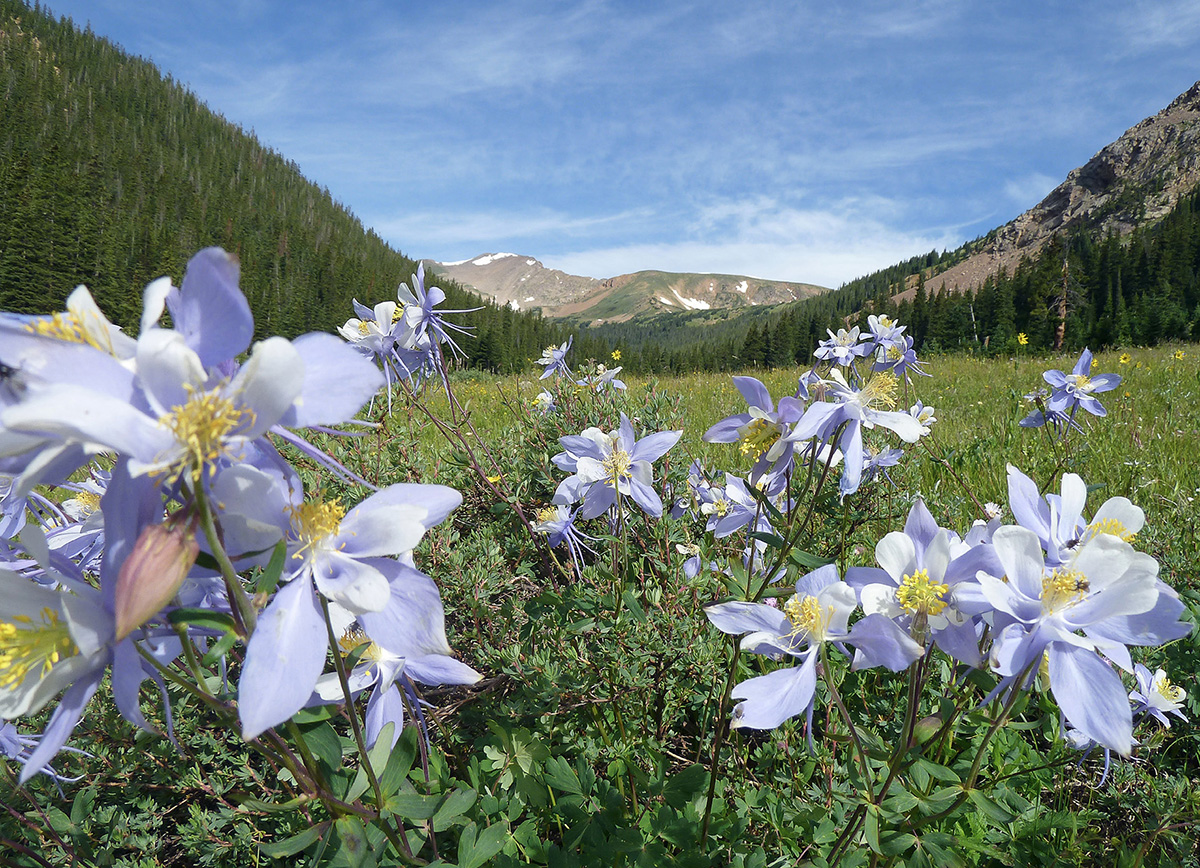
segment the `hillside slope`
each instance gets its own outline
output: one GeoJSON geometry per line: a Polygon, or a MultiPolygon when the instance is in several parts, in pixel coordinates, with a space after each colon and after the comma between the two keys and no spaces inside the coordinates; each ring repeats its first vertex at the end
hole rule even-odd
{"type": "Polygon", "coordinates": [[[1200,81],[1161,111],[1135,125],[1077,169],[1038,204],[984,238],[966,259],[927,280],[927,290],[936,293],[945,288],[955,291],[973,289],[1002,269],[1008,275],[1022,258],[1036,256],[1056,234],[1084,229],[1096,239],[1111,234],[1126,236],[1137,227],[1159,220],[1200,183],[1200,81]]]}

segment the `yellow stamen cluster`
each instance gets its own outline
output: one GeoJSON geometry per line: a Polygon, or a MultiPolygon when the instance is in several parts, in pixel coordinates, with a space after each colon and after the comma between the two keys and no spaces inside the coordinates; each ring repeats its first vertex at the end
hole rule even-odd
{"type": "Polygon", "coordinates": [[[860,400],[864,406],[876,409],[881,407],[890,410],[895,408],[897,401],[898,378],[889,372],[879,372],[861,389],[860,400]]]}
{"type": "Polygon", "coordinates": [[[807,634],[819,642],[823,637],[826,618],[816,597],[809,595],[793,595],[783,604],[783,611],[793,626],[793,634],[807,634]]]}
{"type": "Polygon", "coordinates": [[[723,498],[718,498],[711,503],[712,513],[719,517],[723,517],[727,514],[729,507],[729,502],[723,498]]]}
{"type": "Polygon", "coordinates": [[[359,322],[358,329],[360,334],[365,336],[369,334],[370,330],[370,325],[368,321],[363,320],[359,322]]]}
{"type": "Polygon", "coordinates": [[[612,451],[602,462],[602,466],[611,484],[617,486],[620,480],[629,476],[629,472],[632,462],[631,455],[618,445],[614,444],[612,451]]]}
{"type": "Polygon", "coordinates": [[[1082,597],[1089,590],[1089,581],[1079,570],[1065,569],[1055,569],[1043,578],[1042,589],[1042,608],[1048,614],[1072,604],[1082,597]]]}
{"type": "Polygon", "coordinates": [[[395,323],[401,319],[404,315],[404,303],[399,301],[393,312],[391,318],[392,323],[395,323]]]}
{"type": "Polygon", "coordinates": [[[742,454],[748,456],[753,460],[757,460],[760,456],[769,451],[781,437],[781,433],[777,425],[763,418],[754,418],[741,429],[741,439],[739,447],[742,454]]]}
{"type": "Polygon", "coordinates": [[[1066,377],[1067,381],[1073,384],[1076,390],[1083,392],[1090,392],[1092,388],[1091,380],[1089,376],[1081,374],[1068,374],[1066,377]]]}
{"type": "Polygon", "coordinates": [[[537,524],[543,524],[552,521],[557,520],[558,516],[558,512],[556,506],[547,506],[538,510],[537,515],[537,524]]]}
{"type": "Polygon", "coordinates": [[[1135,538],[1136,534],[1127,530],[1123,523],[1114,518],[1106,518],[1088,525],[1087,530],[1089,539],[1102,534],[1107,534],[1115,536],[1128,543],[1132,543],[1135,538]]]}
{"type": "Polygon", "coordinates": [[[93,346],[97,346],[94,340],[90,339],[77,318],[72,313],[55,313],[49,316],[37,319],[26,325],[28,331],[43,336],[76,343],[86,343],[93,346]]]}
{"type": "Polygon", "coordinates": [[[888,315],[880,315],[877,319],[879,326],[883,328],[890,328],[893,326],[894,322],[888,315]]]}
{"type": "Polygon", "coordinates": [[[1171,683],[1171,682],[1164,672],[1154,679],[1152,687],[1154,691],[1158,693],[1171,703],[1181,703],[1186,696],[1186,692],[1180,687],[1171,683]]]}
{"type": "Polygon", "coordinates": [[[229,455],[229,445],[225,439],[241,427],[254,424],[255,416],[250,409],[236,407],[231,399],[223,395],[217,390],[201,392],[188,386],[189,398],[185,404],[173,407],[170,413],[160,419],[160,423],[168,427],[184,449],[184,455],[173,470],[172,479],[187,472],[193,484],[198,484],[206,469],[211,473],[215,462],[229,455]]]}
{"type": "Polygon", "coordinates": [[[101,495],[88,491],[81,491],[76,492],[73,499],[79,502],[86,510],[90,514],[96,512],[100,507],[101,495]]]}
{"type": "Polygon", "coordinates": [[[79,652],[71,638],[67,624],[59,619],[59,613],[47,607],[42,609],[38,622],[28,615],[16,615],[11,622],[0,623],[0,689],[9,689],[19,684],[32,672],[37,671],[39,679],[44,678],[55,664],[79,652]]]}
{"type": "Polygon", "coordinates": [[[947,607],[947,603],[942,597],[950,590],[947,584],[933,582],[925,568],[904,576],[896,594],[898,604],[906,611],[912,614],[938,615],[947,607]]]}
{"type": "Polygon", "coordinates": [[[302,546],[292,557],[299,557],[307,550],[336,534],[346,510],[337,499],[327,502],[318,500],[305,502],[290,509],[292,526],[297,538],[302,542],[302,546]]]}

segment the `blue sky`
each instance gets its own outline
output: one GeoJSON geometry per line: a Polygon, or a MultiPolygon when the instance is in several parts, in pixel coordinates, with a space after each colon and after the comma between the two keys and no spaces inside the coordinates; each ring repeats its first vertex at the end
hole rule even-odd
{"type": "Polygon", "coordinates": [[[603,277],[643,269],[720,272],[835,285],[916,254],[955,246],[1015,217],[1132,124],[1159,110],[1200,78],[1200,0],[1094,0],[1090,2],[866,2],[747,0],[736,2],[457,2],[261,0],[48,0],[48,8],[156,63],[217,111],[293,161],[395,247],[411,256],[449,261],[502,250],[530,255],[567,272],[603,277]]]}

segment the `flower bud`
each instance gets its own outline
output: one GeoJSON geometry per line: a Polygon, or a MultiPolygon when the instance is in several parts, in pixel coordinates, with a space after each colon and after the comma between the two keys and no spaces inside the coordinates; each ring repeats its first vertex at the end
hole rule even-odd
{"type": "Polygon", "coordinates": [[[942,727],[943,721],[940,715],[934,714],[923,718],[915,723],[913,735],[913,744],[919,743],[923,744],[931,739],[942,727]]]}
{"type": "Polygon", "coordinates": [[[167,523],[148,526],[141,531],[132,551],[121,566],[116,585],[114,599],[117,641],[123,639],[157,613],[173,598],[197,559],[199,545],[194,529],[185,523],[167,523]]]}

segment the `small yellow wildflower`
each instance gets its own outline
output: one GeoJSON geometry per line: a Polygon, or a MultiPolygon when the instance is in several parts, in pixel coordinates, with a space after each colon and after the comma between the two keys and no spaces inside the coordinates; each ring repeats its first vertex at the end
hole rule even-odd
{"type": "Polygon", "coordinates": [[[1127,353],[1123,353],[1118,360],[1120,364],[1125,365],[1129,364],[1131,360],[1131,356],[1127,353]]]}
{"type": "Polygon", "coordinates": [[[1178,361],[1185,359],[1186,353],[1182,350],[1178,350],[1173,354],[1173,358],[1178,361]]]}
{"type": "Polygon", "coordinates": [[[487,476],[486,478],[489,483],[494,484],[498,483],[503,477],[499,475],[494,476],[487,476]]]}
{"type": "Polygon", "coordinates": [[[612,351],[611,358],[615,361],[619,361],[621,358],[621,353],[619,349],[612,351]]]}
{"type": "Polygon", "coordinates": [[[1028,345],[1029,341],[1028,336],[1023,331],[1017,335],[1017,341],[1020,346],[1024,346],[1028,345]]]}

